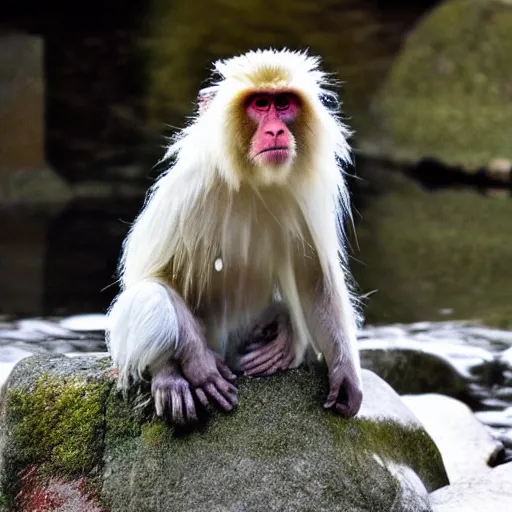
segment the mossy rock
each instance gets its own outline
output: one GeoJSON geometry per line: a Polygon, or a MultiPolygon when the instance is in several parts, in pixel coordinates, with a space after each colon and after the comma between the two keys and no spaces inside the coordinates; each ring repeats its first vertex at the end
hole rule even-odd
{"type": "Polygon", "coordinates": [[[512,69],[509,62],[512,51],[512,4],[498,0],[451,0],[443,3],[426,15],[410,33],[383,86],[375,101],[373,110],[377,120],[373,133],[366,133],[359,147],[368,153],[391,158],[396,161],[415,162],[424,157],[432,157],[448,165],[459,166],[470,171],[486,166],[495,158],[512,160],[512,69]]]}
{"type": "MultiPolygon", "coordinates": [[[[95,479],[100,475],[104,447],[105,417],[105,405],[114,381],[110,369],[110,360],[106,358],[97,359],[92,357],[72,358],[45,355],[26,358],[16,365],[2,390],[0,434],[2,450],[1,454],[0,477],[1,493],[8,503],[17,495],[23,503],[26,497],[22,492],[28,487],[39,489],[45,486],[44,482],[60,477],[70,480],[86,476],[95,479]]],[[[36,506],[30,499],[31,506],[36,506]]],[[[95,486],[92,480],[92,491],[95,486]]]]}
{"type": "MultiPolygon", "coordinates": [[[[117,393],[109,359],[50,357],[27,358],[16,366],[4,389],[2,425],[2,493],[18,511],[28,511],[50,495],[62,505],[63,496],[70,496],[88,510],[122,511],[139,509],[144,511],[239,510],[251,511],[292,510],[332,510],[355,511],[386,510],[429,511],[428,493],[448,483],[441,457],[434,443],[393,390],[372,372],[364,371],[365,398],[361,412],[357,419],[345,420],[323,410],[321,404],[327,390],[326,372],[322,365],[301,368],[268,379],[243,379],[239,380],[240,406],[233,414],[216,413],[197,431],[179,431],[154,418],[150,407],[134,407],[138,400],[125,401],[117,393]]],[[[60,510],[45,502],[48,510],[60,510]]]]}

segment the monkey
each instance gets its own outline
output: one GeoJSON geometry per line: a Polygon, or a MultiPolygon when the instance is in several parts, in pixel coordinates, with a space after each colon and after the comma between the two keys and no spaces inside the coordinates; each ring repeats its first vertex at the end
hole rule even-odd
{"type": "Polygon", "coordinates": [[[363,394],[356,332],[362,321],[349,270],[344,225],[352,219],[349,195],[344,176],[345,165],[350,164],[349,129],[339,117],[338,98],[328,74],[322,71],[320,57],[286,49],[258,49],[214,63],[212,82],[198,93],[198,108],[190,123],[175,135],[162,160],[174,161],[156,180],[124,242],[119,265],[121,289],[107,313],[107,345],[118,372],[118,387],[125,390],[149,373],[156,414],[180,425],[197,421],[197,407],[216,407],[229,412],[239,405],[235,372],[253,377],[270,375],[301,365],[309,349],[325,358],[330,388],[323,407],[350,419],[360,410],[363,394]]]}

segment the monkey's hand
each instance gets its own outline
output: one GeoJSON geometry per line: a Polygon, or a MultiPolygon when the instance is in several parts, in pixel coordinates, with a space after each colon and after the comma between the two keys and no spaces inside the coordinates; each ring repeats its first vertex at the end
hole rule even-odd
{"type": "Polygon", "coordinates": [[[330,388],[324,408],[330,409],[344,417],[349,418],[355,416],[360,409],[363,397],[361,383],[351,363],[338,357],[329,368],[329,378],[330,388]]]}
{"type": "Polygon", "coordinates": [[[248,353],[241,358],[241,369],[245,376],[267,376],[286,369],[294,362],[295,356],[293,345],[291,328],[285,317],[280,317],[276,320],[266,325],[260,326],[256,326],[252,334],[252,341],[247,348],[248,353]]]}
{"type": "Polygon", "coordinates": [[[197,420],[196,408],[191,389],[189,384],[182,374],[176,362],[169,362],[163,369],[153,375],[151,389],[157,415],[165,418],[173,423],[181,425],[196,422],[197,420]]]}
{"type": "Polygon", "coordinates": [[[223,361],[220,356],[203,345],[199,350],[195,350],[178,359],[184,376],[190,385],[198,399],[206,409],[209,407],[212,401],[226,411],[231,411],[238,403],[238,389],[230,382],[236,378],[223,361]]]}

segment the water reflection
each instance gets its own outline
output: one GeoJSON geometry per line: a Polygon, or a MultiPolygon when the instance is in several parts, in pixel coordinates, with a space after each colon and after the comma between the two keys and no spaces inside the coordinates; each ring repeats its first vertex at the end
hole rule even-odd
{"type": "Polygon", "coordinates": [[[21,208],[6,208],[0,212],[0,279],[2,292],[0,296],[0,314],[23,316],[47,315],[66,315],[84,312],[105,310],[117,292],[115,281],[115,271],[122,242],[131,222],[141,206],[143,197],[135,200],[122,202],[102,201],[74,202],[65,207],[53,206],[35,209],[21,208]]]}

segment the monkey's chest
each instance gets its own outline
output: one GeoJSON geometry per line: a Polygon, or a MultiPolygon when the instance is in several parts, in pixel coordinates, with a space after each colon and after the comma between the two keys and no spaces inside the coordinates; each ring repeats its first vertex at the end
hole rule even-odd
{"type": "Polygon", "coordinates": [[[245,261],[236,261],[219,255],[212,263],[210,282],[207,295],[209,304],[209,309],[230,311],[234,314],[240,314],[248,310],[255,310],[262,304],[267,303],[272,294],[275,283],[276,273],[271,261],[264,265],[259,262],[255,262],[250,259],[245,261]]]}

